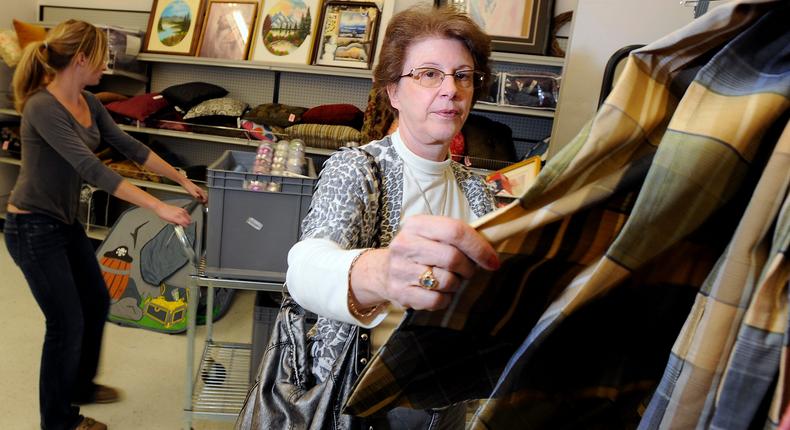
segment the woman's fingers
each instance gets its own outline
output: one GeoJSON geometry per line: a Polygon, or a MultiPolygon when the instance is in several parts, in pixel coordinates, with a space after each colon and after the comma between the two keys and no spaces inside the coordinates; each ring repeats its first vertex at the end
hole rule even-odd
{"type": "Polygon", "coordinates": [[[474,274],[478,265],[490,270],[498,268],[499,262],[495,250],[488,242],[465,222],[444,217],[417,215],[409,218],[389,246],[388,280],[385,294],[389,301],[408,308],[430,310],[444,309],[450,304],[453,294],[459,290],[463,279],[470,279],[474,274]],[[421,278],[427,280],[421,283],[421,278]]]}
{"type": "Polygon", "coordinates": [[[477,264],[488,270],[493,270],[499,268],[499,261],[495,250],[484,238],[465,222],[449,218],[427,215],[418,215],[408,218],[399,234],[405,234],[419,237],[453,246],[477,264]]]}
{"type": "Polygon", "coordinates": [[[402,241],[395,240],[390,246],[396,257],[406,260],[408,262],[420,264],[424,267],[429,266],[439,268],[457,274],[463,278],[470,278],[474,273],[476,269],[476,264],[457,248],[448,244],[427,239],[417,236],[404,236],[402,241]]]}

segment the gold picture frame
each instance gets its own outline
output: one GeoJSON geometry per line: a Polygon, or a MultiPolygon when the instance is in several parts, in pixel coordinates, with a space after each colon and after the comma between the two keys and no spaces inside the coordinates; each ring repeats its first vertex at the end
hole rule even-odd
{"type": "Polygon", "coordinates": [[[178,55],[194,56],[197,49],[205,8],[205,0],[153,0],[143,47],[143,52],[178,55]]]}
{"type": "Polygon", "coordinates": [[[197,55],[201,57],[216,58],[230,60],[247,60],[250,49],[255,23],[258,13],[258,1],[228,0],[210,0],[207,7],[197,55]]]}

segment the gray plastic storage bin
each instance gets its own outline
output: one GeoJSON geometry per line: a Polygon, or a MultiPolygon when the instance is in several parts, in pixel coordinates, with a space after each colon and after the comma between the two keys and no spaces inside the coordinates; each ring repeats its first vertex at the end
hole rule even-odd
{"type": "Polygon", "coordinates": [[[317,181],[314,164],[310,158],[306,158],[309,179],[248,173],[252,168],[256,154],[251,152],[228,150],[208,168],[209,205],[206,241],[206,275],[210,277],[277,282],[284,282],[287,265],[287,254],[290,248],[299,238],[301,221],[309,209],[314,187],[317,181]],[[253,180],[279,183],[282,187],[280,192],[252,191],[243,189],[245,180],[253,180]]]}

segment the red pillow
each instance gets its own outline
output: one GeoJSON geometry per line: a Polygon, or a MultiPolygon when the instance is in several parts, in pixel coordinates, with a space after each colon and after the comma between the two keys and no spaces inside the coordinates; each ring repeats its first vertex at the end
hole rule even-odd
{"type": "Polygon", "coordinates": [[[110,112],[137,120],[143,121],[151,115],[168,106],[167,100],[158,93],[148,93],[133,97],[127,100],[111,102],[105,106],[110,112]]]}
{"type": "Polygon", "coordinates": [[[301,123],[314,124],[343,125],[359,129],[362,124],[364,114],[360,109],[353,105],[349,104],[328,104],[315,107],[308,110],[301,116],[301,123]]]}

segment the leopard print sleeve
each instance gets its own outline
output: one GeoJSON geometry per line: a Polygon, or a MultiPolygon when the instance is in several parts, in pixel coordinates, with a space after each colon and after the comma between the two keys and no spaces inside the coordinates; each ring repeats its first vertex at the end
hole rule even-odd
{"type": "Polygon", "coordinates": [[[314,192],[310,208],[302,223],[302,233],[301,240],[309,238],[320,238],[332,240],[345,249],[351,249],[371,246],[375,236],[378,208],[379,182],[368,158],[360,149],[347,149],[333,154],[325,163],[314,192]]]}

